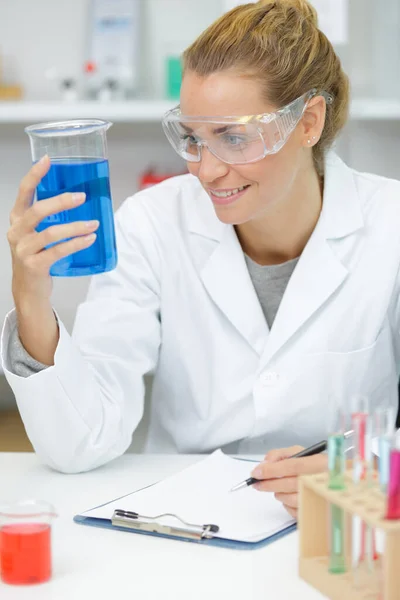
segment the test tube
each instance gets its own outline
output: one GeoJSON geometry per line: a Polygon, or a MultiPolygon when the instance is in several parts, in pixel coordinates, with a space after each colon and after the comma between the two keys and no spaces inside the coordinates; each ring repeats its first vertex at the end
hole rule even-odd
{"type": "Polygon", "coordinates": [[[393,447],[390,454],[390,470],[388,486],[387,509],[387,519],[400,519],[400,437],[398,433],[396,440],[394,440],[393,447]]]}
{"type": "Polygon", "coordinates": [[[335,431],[328,436],[328,458],[329,480],[329,489],[345,489],[345,483],[344,475],[345,471],[345,418],[344,413],[340,410],[338,413],[338,425],[335,431]]]}
{"type": "Polygon", "coordinates": [[[330,545],[329,568],[329,573],[339,574],[347,572],[346,571],[345,540],[345,514],[343,509],[334,504],[331,504],[330,511],[330,545]]]}
{"type": "MultiPolygon", "coordinates": [[[[353,482],[361,489],[365,486],[369,486],[372,482],[372,423],[369,411],[368,399],[364,396],[352,398],[352,426],[354,433],[353,482]]],[[[370,586],[374,570],[374,561],[377,557],[374,530],[358,517],[353,517],[352,534],[352,563],[354,582],[357,587],[370,586]]]]}
{"type": "Polygon", "coordinates": [[[389,477],[389,470],[390,454],[393,442],[393,438],[395,429],[395,412],[393,407],[383,407],[377,409],[374,416],[375,422],[375,433],[378,439],[379,455],[379,480],[381,491],[386,494],[389,477]]]}
{"type": "Polygon", "coordinates": [[[353,400],[353,408],[355,408],[352,413],[352,427],[354,431],[354,448],[353,471],[353,482],[359,485],[362,481],[369,485],[372,481],[372,468],[373,464],[372,457],[372,424],[369,412],[368,399],[362,395],[360,398],[353,400]]]}
{"type": "MultiPolygon", "coordinates": [[[[338,426],[335,431],[328,436],[328,459],[329,479],[328,488],[338,490],[345,489],[345,420],[343,412],[339,408],[338,415],[338,426]]],[[[330,510],[330,545],[329,572],[337,574],[346,572],[345,541],[345,515],[343,509],[331,503],[330,510]]]]}

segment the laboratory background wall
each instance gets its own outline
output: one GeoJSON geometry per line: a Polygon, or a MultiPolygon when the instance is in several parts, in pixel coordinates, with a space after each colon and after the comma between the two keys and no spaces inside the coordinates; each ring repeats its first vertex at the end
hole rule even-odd
{"type": "MultiPolygon", "coordinates": [[[[53,113],[59,115],[61,103],[59,87],[48,76],[54,66],[64,77],[75,77],[81,74],[86,51],[90,0],[0,0],[0,57],[3,61],[3,76],[6,83],[23,85],[24,97],[20,102],[0,102],[0,321],[12,307],[10,259],[6,236],[10,211],[14,202],[19,182],[30,166],[30,153],[28,141],[23,129],[29,123],[52,119],[53,113]]],[[[161,109],[177,103],[165,96],[165,57],[172,47],[179,53],[208,25],[220,15],[233,0],[141,0],[142,18],[140,41],[139,97],[121,105],[104,104],[103,117],[115,122],[108,136],[112,191],[115,208],[137,190],[139,175],[150,166],[165,172],[181,172],[185,166],[171,149],[164,137],[160,124],[161,109]]],[[[349,122],[337,145],[337,151],[350,165],[358,169],[400,179],[400,0],[385,0],[384,4],[371,0],[334,0],[348,14],[347,38],[335,47],[351,80],[353,100],[349,122]]],[[[54,281],[54,304],[67,327],[71,329],[77,304],[84,298],[87,285],[87,277],[54,281]]],[[[0,372],[0,409],[15,405],[12,394],[0,372]]],[[[79,114],[79,107],[65,105],[65,117],[79,114]]],[[[317,0],[320,7],[325,2],[332,5],[332,0],[317,0]]]]}

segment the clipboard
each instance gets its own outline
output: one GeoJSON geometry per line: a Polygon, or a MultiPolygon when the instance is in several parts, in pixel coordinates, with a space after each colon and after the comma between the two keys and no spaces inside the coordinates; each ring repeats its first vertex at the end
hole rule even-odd
{"type": "Polygon", "coordinates": [[[210,545],[233,549],[248,550],[254,550],[272,543],[296,530],[298,524],[294,522],[277,530],[263,538],[256,541],[244,541],[220,536],[220,524],[216,522],[200,523],[183,517],[175,512],[162,512],[152,514],[145,510],[138,512],[135,507],[135,495],[147,490],[147,492],[162,482],[159,482],[146,487],[107,503],[75,516],[73,520],[77,524],[117,531],[121,531],[204,545],[210,545]],[[99,508],[102,516],[90,516],[91,511],[99,513],[99,508]],[[107,518],[103,516],[106,512],[113,515],[107,518]],[[129,510],[123,505],[127,503],[129,498],[129,510]],[[113,505],[110,509],[104,510],[108,505],[113,505]]]}
{"type": "Polygon", "coordinates": [[[116,510],[111,520],[76,515],[73,519],[75,523],[88,526],[126,532],[165,538],[167,539],[240,550],[254,550],[267,546],[297,529],[296,523],[260,541],[254,542],[247,542],[214,537],[214,534],[219,530],[219,526],[212,524],[189,524],[182,520],[178,516],[167,513],[153,517],[147,517],[134,513],[135,517],[115,513],[126,513],[130,511],[116,510]],[[168,515],[176,517],[181,524],[174,527],[163,525],[161,518],[168,515]]]}

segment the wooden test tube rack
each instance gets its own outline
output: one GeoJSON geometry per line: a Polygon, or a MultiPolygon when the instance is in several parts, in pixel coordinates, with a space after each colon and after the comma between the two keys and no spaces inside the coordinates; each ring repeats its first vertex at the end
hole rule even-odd
{"type": "Polygon", "coordinates": [[[400,520],[385,520],[386,508],[386,498],[379,488],[376,471],[373,475],[372,483],[363,482],[356,486],[352,481],[352,472],[345,472],[346,490],[332,490],[328,488],[329,477],[328,473],[302,476],[300,480],[300,498],[299,521],[300,552],[299,573],[301,578],[332,600],[368,600],[379,597],[383,600],[400,600],[400,520]],[[358,516],[367,524],[384,532],[385,538],[384,553],[375,563],[375,576],[379,578],[382,595],[373,595],[360,582],[355,588],[351,564],[351,520],[352,516],[358,516]],[[330,526],[329,507],[332,503],[344,510],[346,526],[346,560],[348,568],[345,574],[332,574],[328,571],[329,551],[329,532],[330,526]]]}

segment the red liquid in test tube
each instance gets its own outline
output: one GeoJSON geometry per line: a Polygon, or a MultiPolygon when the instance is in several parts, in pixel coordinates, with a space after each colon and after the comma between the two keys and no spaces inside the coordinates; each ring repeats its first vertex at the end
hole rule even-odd
{"type": "MultiPolygon", "coordinates": [[[[352,418],[356,439],[356,445],[358,448],[358,460],[356,465],[354,466],[356,470],[356,482],[364,481],[369,479],[371,475],[369,471],[371,465],[369,464],[370,458],[368,455],[370,450],[369,446],[372,440],[367,439],[369,436],[368,425],[367,425],[369,417],[368,412],[357,412],[352,414],[352,418]]],[[[366,557],[366,548],[367,526],[363,521],[361,524],[361,547],[360,560],[363,561],[366,557]]],[[[379,556],[376,549],[376,541],[374,532],[372,530],[372,555],[374,560],[377,560],[379,556]]]]}

